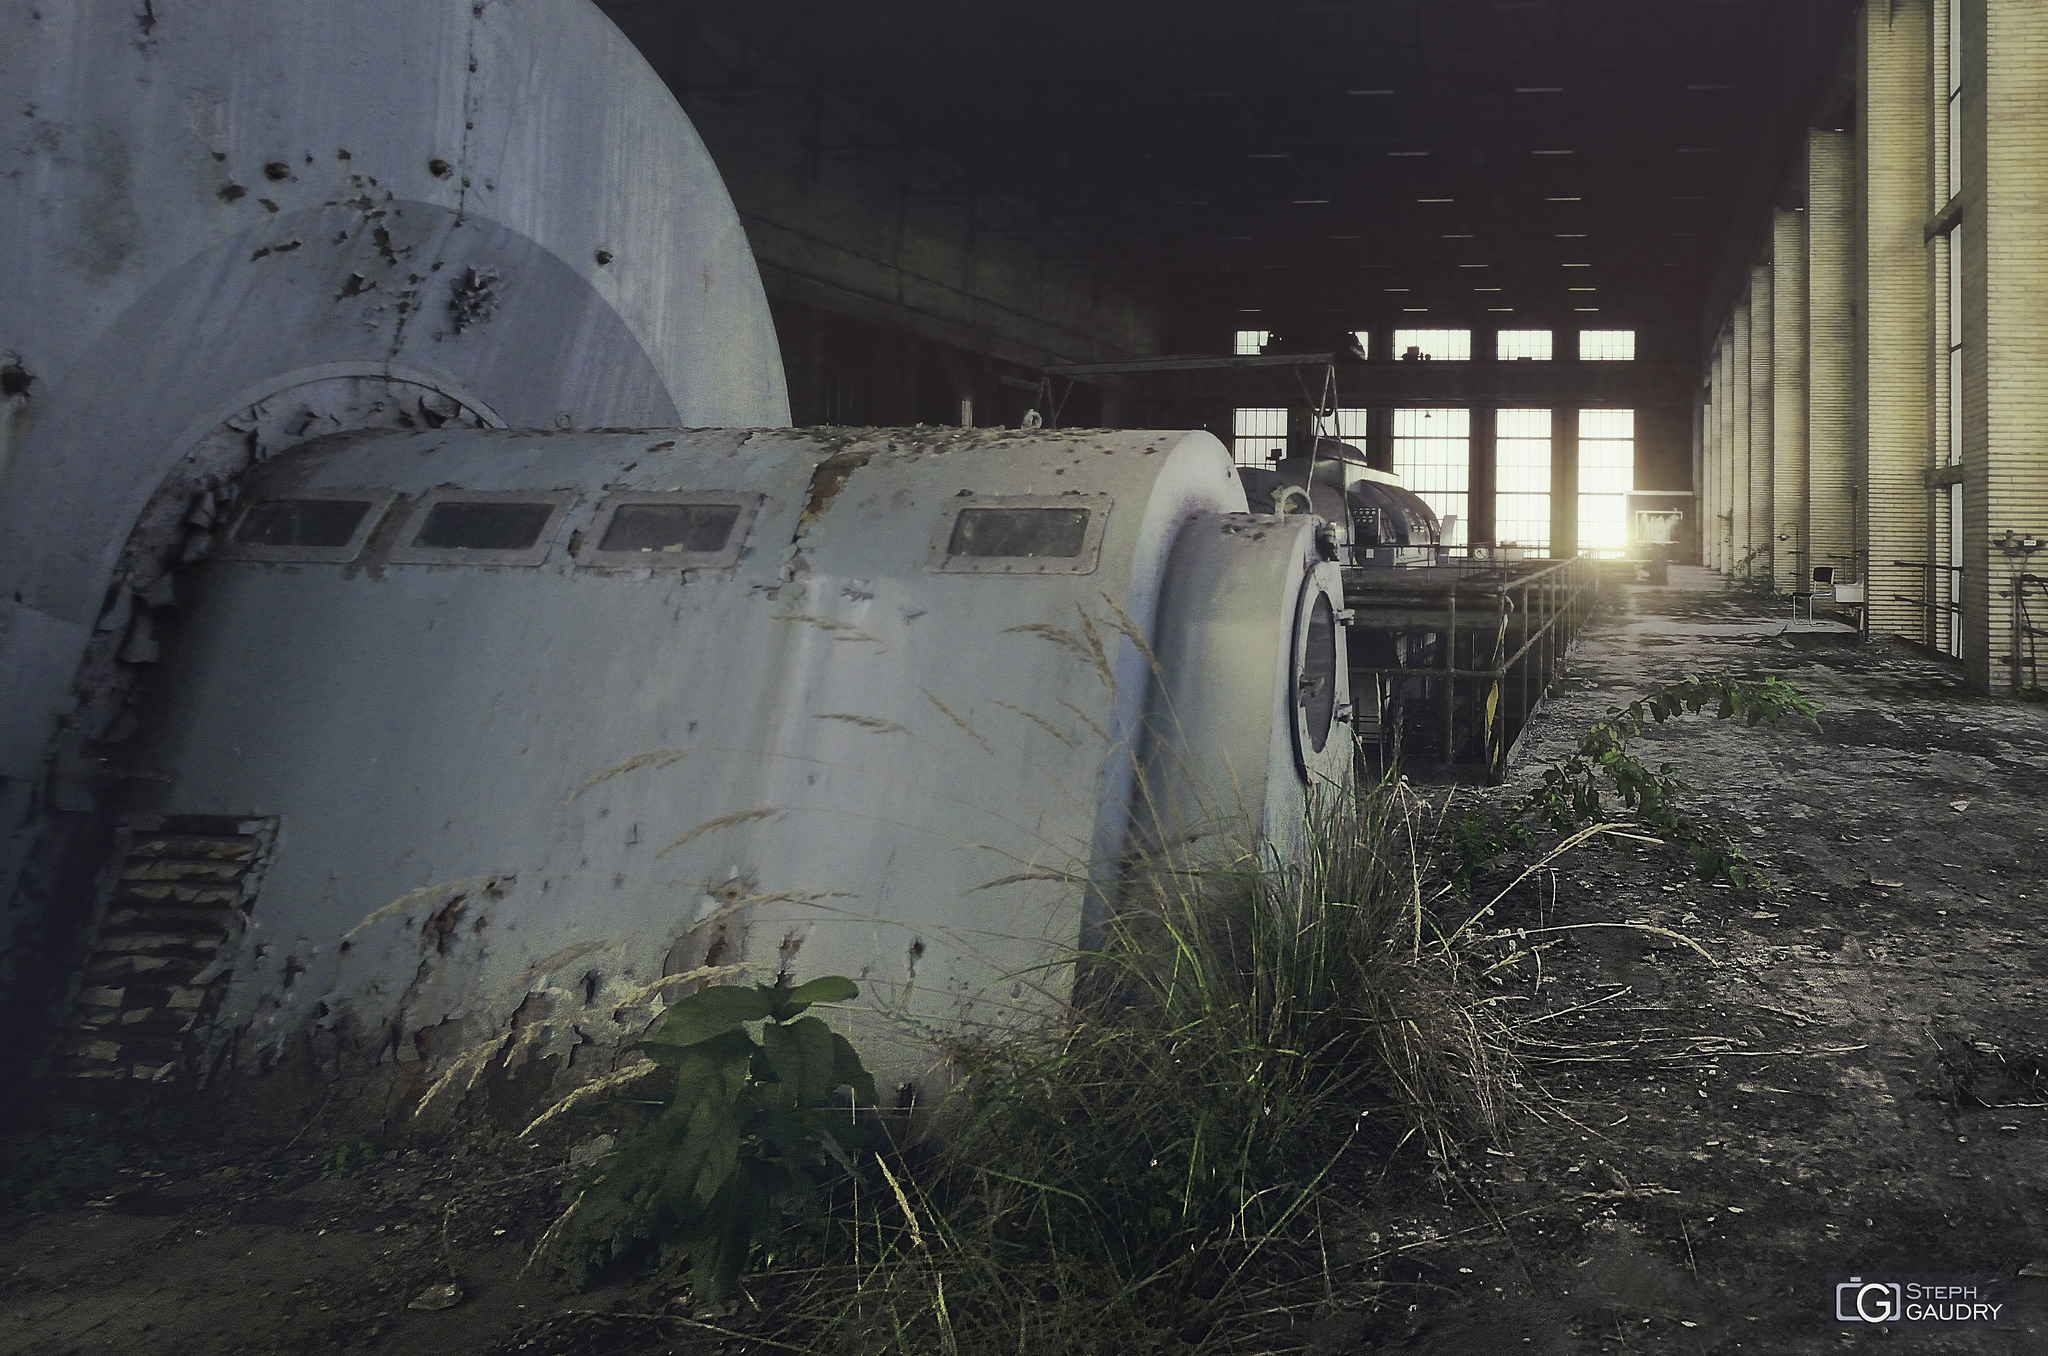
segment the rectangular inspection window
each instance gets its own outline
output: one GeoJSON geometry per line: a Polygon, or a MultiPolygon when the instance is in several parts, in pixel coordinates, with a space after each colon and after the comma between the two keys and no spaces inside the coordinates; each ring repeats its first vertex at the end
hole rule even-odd
{"type": "Polygon", "coordinates": [[[602,552],[673,553],[702,554],[722,551],[741,512],[736,504],[629,504],[619,507],[598,546],[602,552]]]}
{"type": "Polygon", "coordinates": [[[1470,361],[1471,355],[1471,331],[1467,329],[1405,329],[1394,332],[1394,347],[1397,358],[1404,360],[1470,361]]]}
{"type": "Polygon", "coordinates": [[[1065,494],[1054,496],[965,497],[950,502],[941,517],[926,564],[927,570],[943,573],[1088,574],[1096,567],[1111,501],[1106,494],[1065,494]]]}
{"type": "Polygon", "coordinates": [[[1586,361],[1632,361],[1635,357],[1635,330],[1580,330],[1579,335],[1579,358],[1586,361]]]}
{"type": "Polygon", "coordinates": [[[1496,358],[1502,361],[1530,360],[1535,361],[1550,361],[1553,356],[1553,332],[1546,329],[1504,329],[1497,332],[1496,358]]]}
{"type": "Polygon", "coordinates": [[[538,565],[546,558],[574,493],[567,491],[512,491],[506,492],[443,490],[427,495],[414,510],[390,558],[400,564],[538,565]]]}
{"type": "Polygon", "coordinates": [[[980,558],[1015,557],[1071,558],[1080,555],[1091,514],[1086,508],[966,508],[956,516],[948,545],[948,555],[980,558]]]}
{"type": "Polygon", "coordinates": [[[1456,518],[1443,540],[1446,545],[1463,545],[1469,540],[1470,426],[1468,410],[1452,408],[1395,409],[1393,435],[1394,470],[1405,488],[1418,495],[1443,519],[1456,518]]]}
{"type": "Polygon", "coordinates": [[[232,559],[317,563],[346,563],[355,559],[396,493],[389,490],[311,490],[284,496],[254,496],[234,523],[222,555],[232,559]]]}
{"type": "Polygon", "coordinates": [[[1628,538],[1627,496],[1633,489],[1634,449],[1633,410],[1591,409],[1579,411],[1578,468],[1579,490],[1578,539],[1580,554],[1619,556],[1625,554],[1628,538]]]}
{"type": "Polygon", "coordinates": [[[1547,550],[1550,544],[1551,510],[1551,450],[1552,412],[1548,409],[1504,409],[1497,411],[1495,539],[1499,544],[1547,550]]]}
{"type": "Polygon", "coordinates": [[[553,505],[543,502],[474,503],[457,501],[434,504],[415,533],[410,544],[414,548],[448,550],[523,551],[532,548],[553,512],[553,505]]]}
{"type": "Polygon", "coordinates": [[[1271,336],[1269,331],[1255,330],[1236,330],[1233,353],[1237,356],[1252,356],[1260,354],[1265,344],[1269,342],[1271,336]]]}
{"type": "Polygon", "coordinates": [[[736,563],[761,501],[760,495],[727,493],[647,492],[616,493],[604,502],[576,550],[580,565],[637,568],[720,568],[736,563]]]}
{"type": "Polygon", "coordinates": [[[1283,408],[1237,408],[1234,413],[1233,452],[1237,465],[1264,467],[1271,465],[1274,452],[1285,453],[1288,412],[1283,408]]]}
{"type": "Polygon", "coordinates": [[[289,547],[341,548],[349,543],[371,507],[368,500],[320,499],[274,499],[255,502],[237,525],[233,538],[238,544],[289,547]]]}

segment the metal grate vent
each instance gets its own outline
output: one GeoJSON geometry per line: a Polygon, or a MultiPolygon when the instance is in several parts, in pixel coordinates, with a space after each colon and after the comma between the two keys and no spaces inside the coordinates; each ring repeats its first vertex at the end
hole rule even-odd
{"type": "Polygon", "coordinates": [[[168,1081],[187,1070],[201,1035],[225,994],[230,972],[221,966],[223,943],[240,935],[252,907],[263,864],[275,835],[276,820],[183,816],[122,830],[119,866],[108,883],[103,914],[51,1070],[53,1076],[77,1080],[168,1081]]]}

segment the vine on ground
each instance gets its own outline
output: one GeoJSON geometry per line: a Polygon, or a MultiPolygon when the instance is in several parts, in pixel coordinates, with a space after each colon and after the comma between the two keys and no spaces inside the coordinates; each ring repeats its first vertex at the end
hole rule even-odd
{"type": "Polygon", "coordinates": [[[1709,710],[1720,720],[1741,719],[1749,726],[1776,725],[1788,714],[1814,719],[1820,706],[1774,675],[1755,682],[1724,674],[1692,675],[1661,685],[1626,707],[1614,707],[1582,736],[1576,751],[1545,769],[1540,784],[1514,808],[1516,819],[1534,817],[1559,834],[1568,834],[1605,819],[1601,778],[1610,782],[1623,807],[1668,840],[1686,848],[1701,879],[1766,889],[1770,886],[1722,831],[1685,815],[1679,799],[1698,790],[1666,762],[1652,769],[1630,750],[1630,742],[1654,723],[1709,710]]]}

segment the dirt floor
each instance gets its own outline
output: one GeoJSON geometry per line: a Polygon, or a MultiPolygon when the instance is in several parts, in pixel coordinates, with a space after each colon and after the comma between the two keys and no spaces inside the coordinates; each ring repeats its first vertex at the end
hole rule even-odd
{"type": "Polygon", "coordinates": [[[1623,587],[1597,614],[1516,765],[1524,782],[1608,709],[1689,671],[1781,676],[1823,703],[1820,720],[1755,730],[1696,716],[1645,736],[1645,761],[1669,761],[1702,790],[1692,804],[1731,831],[1778,885],[1772,897],[1699,883],[1675,853],[1648,847],[1579,854],[1502,901],[1492,922],[1504,928],[1552,927],[1541,986],[1526,982],[1525,1057],[1539,1116],[1493,1164],[1485,1205],[1446,1206],[1411,1218],[1390,1279],[1411,1285],[1421,1307],[1404,1323],[1391,1305],[1358,1321],[1357,1336],[1430,1352],[1820,1352],[1871,1340],[1928,1352],[2048,1352],[2048,947],[2041,935],[2048,777],[2048,709],[1970,695],[1957,667],[1895,642],[1783,632],[1788,605],[1724,591],[1707,571],[1674,569],[1671,588],[1623,587]],[[1832,1279],[1883,1273],[1995,1273],[2011,1279],[2008,1331],[1838,1324],[1832,1279]]]}
{"type": "MultiPolygon", "coordinates": [[[[1692,804],[1733,831],[1778,885],[1772,896],[1700,884],[1672,851],[1640,845],[1576,853],[1502,898],[1490,926],[1527,930],[1541,957],[1510,969],[1499,991],[1522,1021],[1530,1110],[1510,1143],[1473,1166],[1465,1193],[1430,1185],[1427,1165],[1363,1165],[1334,1190],[1328,1300],[1274,1350],[1581,1353],[1627,1351],[1808,1353],[1872,1341],[1925,1352],[2048,1352],[2048,953],[2034,924],[2043,881],[2048,709],[1969,695],[1956,668],[1889,641],[1856,644],[1837,634],[1783,634],[1787,605],[1726,592],[1705,571],[1674,570],[1672,588],[1619,587],[1598,613],[1516,764],[1523,779],[1644,685],[1693,671],[1782,676],[1824,703],[1819,723],[1753,730],[1696,717],[1645,738],[1703,790],[1692,804]],[[2006,1330],[1935,1331],[1834,1321],[1834,1278],[1889,1273],[1994,1273],[2010,1278],[2006,1330]]],[[[0,1236],[0,1351],[520,1353],[767,1350],[676,1321],[668,1295],[631,1287],[569,1295],[521,1268],[571,1174],[572,1139],[511,1151],[501,1133],[427,1150],[384,1150],[338,1137],[315,1116],[299,1140],[259,1150],[189,1137],[112,1145],[90,1133],[14,1142],[13,1196],[0,1236]]]]}

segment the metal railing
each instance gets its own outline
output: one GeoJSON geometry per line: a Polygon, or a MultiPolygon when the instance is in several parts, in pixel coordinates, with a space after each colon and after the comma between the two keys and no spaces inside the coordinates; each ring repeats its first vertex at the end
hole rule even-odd
{"type": "Polygon", "coordinates": [[[1888,601],[1904,603],[1917,609],[1923,614],[1926,630],[1924,641],[1929,647],[1953,654],[1959,651],[1956,641],[1962,622],[1961,596],[1965,567],[1928,560],[1892,560],[1891,568],[1916,571],[1920,580],[1920,591],[1917,597],[1896,593],[1888,595],[1888,601]],[[1937,599],[1936,579],[1943,575],[1947,575],[1945,599],[1937,599]]]}
{"type": "Polygon", "coordinates": [[[1444,775],[1477,775],[1490,783],[1499,779],[1526,724],[1551,689],[1560,663],[1592,611],[1600,582],[1597,561],[1575,558],[1524,573],[1433,583],[1382,577],[1347,579],[1346,595],[1354,636],[1360,630],[1394,632],[1430,641],[1409,647],[1407,661],[1396,665],[1359,665],[1352,668],[1354,704],[1363,701],[1362,680],[1370,680],[1381,711],[1380,759],[1405,756],[1411,772],[1432,766],[1444,775]]]}

